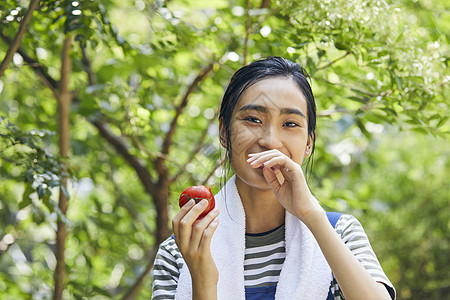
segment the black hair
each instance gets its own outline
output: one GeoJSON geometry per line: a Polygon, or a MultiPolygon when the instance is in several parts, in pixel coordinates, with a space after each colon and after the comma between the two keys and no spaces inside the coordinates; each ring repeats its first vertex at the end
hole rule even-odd
{"type": "MultiPolygon", "coordinates": [[[[225,130],[226,146],[226,159],[225,163],[231,163],[231,157],[230,124],[233,111],[243,92],[256,83],[265,79],[271,78],[282,77],[292,78],[298,86],[306,100],[307,104],[308,130],[308,135],[312,140],[311,154],[309,156],[307,166],[312,159],[315,147],[315,140],[316,136],[315,132],[316,122],[316,107],[314,97],[310,85],[307,80],[308,75],[304,68],[298,64],[280,57],[273,56],[265,59],[253,62],[239,69],[232,77],[223,97],[219,116],[219,120],[222,120],[222,125],[225,130]]],[[[310,167],[312,168],[312,162],[310,167]]]]}

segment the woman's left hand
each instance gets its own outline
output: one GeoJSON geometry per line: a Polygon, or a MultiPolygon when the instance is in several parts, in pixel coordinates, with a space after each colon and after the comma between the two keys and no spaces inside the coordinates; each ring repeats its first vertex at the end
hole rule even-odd
{"type": "Polygon", "coordinates": [[[324,211],[312,195],[307,184],[303,171],[300,165],[292,160],[284,154],[278,150],[274,149],[257,153],[250,154],[247,161],[251,167],[256,168],[263,166],[263,174],[266,180],[270,185],[277,198],[285,209],[305,223],[310,213],[324,211]]]}

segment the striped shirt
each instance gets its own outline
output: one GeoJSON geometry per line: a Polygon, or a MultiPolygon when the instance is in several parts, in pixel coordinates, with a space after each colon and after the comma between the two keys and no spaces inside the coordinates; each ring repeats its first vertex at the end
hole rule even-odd
{"type": "Polygon", "coordinates": [[[283,225],[270,231],[258,234],[246,234],[246,245],[244,261],[244,281],[245,287],[258,287],[273,286],[277,284],[279,277],[286,255],[284,234],[285,226],[283,225]]]}
{"type": "MultiPolygon", "coordinates": [[[[285,258],[284,229],[284,225],[271,231],[260,234],[246,234],[246,247],[244,265],[245,287],[258,287],[276,285],[285,258]]],[[[392,284],[384,273],[365,233],[363,228],[357,219],[350,215],[342,215],[336,224],[335,230],[347,246],[373,278],[375,280],[384,284],[390,294],[392,299],[395,299],[395,290],[392,284]]],[[[176,291],[179,275],[184,262],[180,252],[177,247],[173,238],[169,238],[161,244],[154,263],[153,274],[153,278],[152,299],[156,300],[161,299],[174,299],[176,291]]],[[[331,289],[335,300],[340,300],[345,299],[334,276],[333,277],[331,289]]]]}

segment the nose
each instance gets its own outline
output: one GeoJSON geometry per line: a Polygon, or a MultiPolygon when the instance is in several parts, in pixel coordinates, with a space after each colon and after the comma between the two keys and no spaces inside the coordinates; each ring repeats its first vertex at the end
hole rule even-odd
{"type": "Polygon", "coordinates": [[[280,137],[280,134],[277,129],[273,126],[268,126],[263,130],[262,135],[258,141],[260,145],[261,146],[270,150],[271,149],[280,149],[282,146],[282,141],[280,137]]]}

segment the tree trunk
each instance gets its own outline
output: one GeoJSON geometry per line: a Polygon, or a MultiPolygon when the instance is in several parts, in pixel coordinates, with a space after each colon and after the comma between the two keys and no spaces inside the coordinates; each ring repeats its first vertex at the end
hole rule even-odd
{"type": "MultiPolygon", "coordinates": [[[[59,84],[58,107],[59,121],[59,144],[61,157],[67,157],[70,149],[70,135],[69,128],[70,124],[69,113],[70,106],[72,99],[72,95],[69,89],[69,81],[72,67],[72,63],[69,54],[72,42],[72,37],[69,36],[65,39],[62,53],[61,74],[61,78],[59,84]]],[[[58,300],[62,299],[63,289],[64,291],[65,269],[65,258],[64,254],[65,250],[65,243],[67,234],[66,229],[66,225],[60,216],[58,216],[57,221],[56,244],[56,259],[57,261],[54,273],[54,281],[55,285],[53,299],[58,300]]],[[[61,186],[59,196],[59,201],[58,205],[62,214],[65,215],[68,207],[68,199],[65,192],[67,189],[67,179],[63,178],[61,181],[61,186]]]]}

